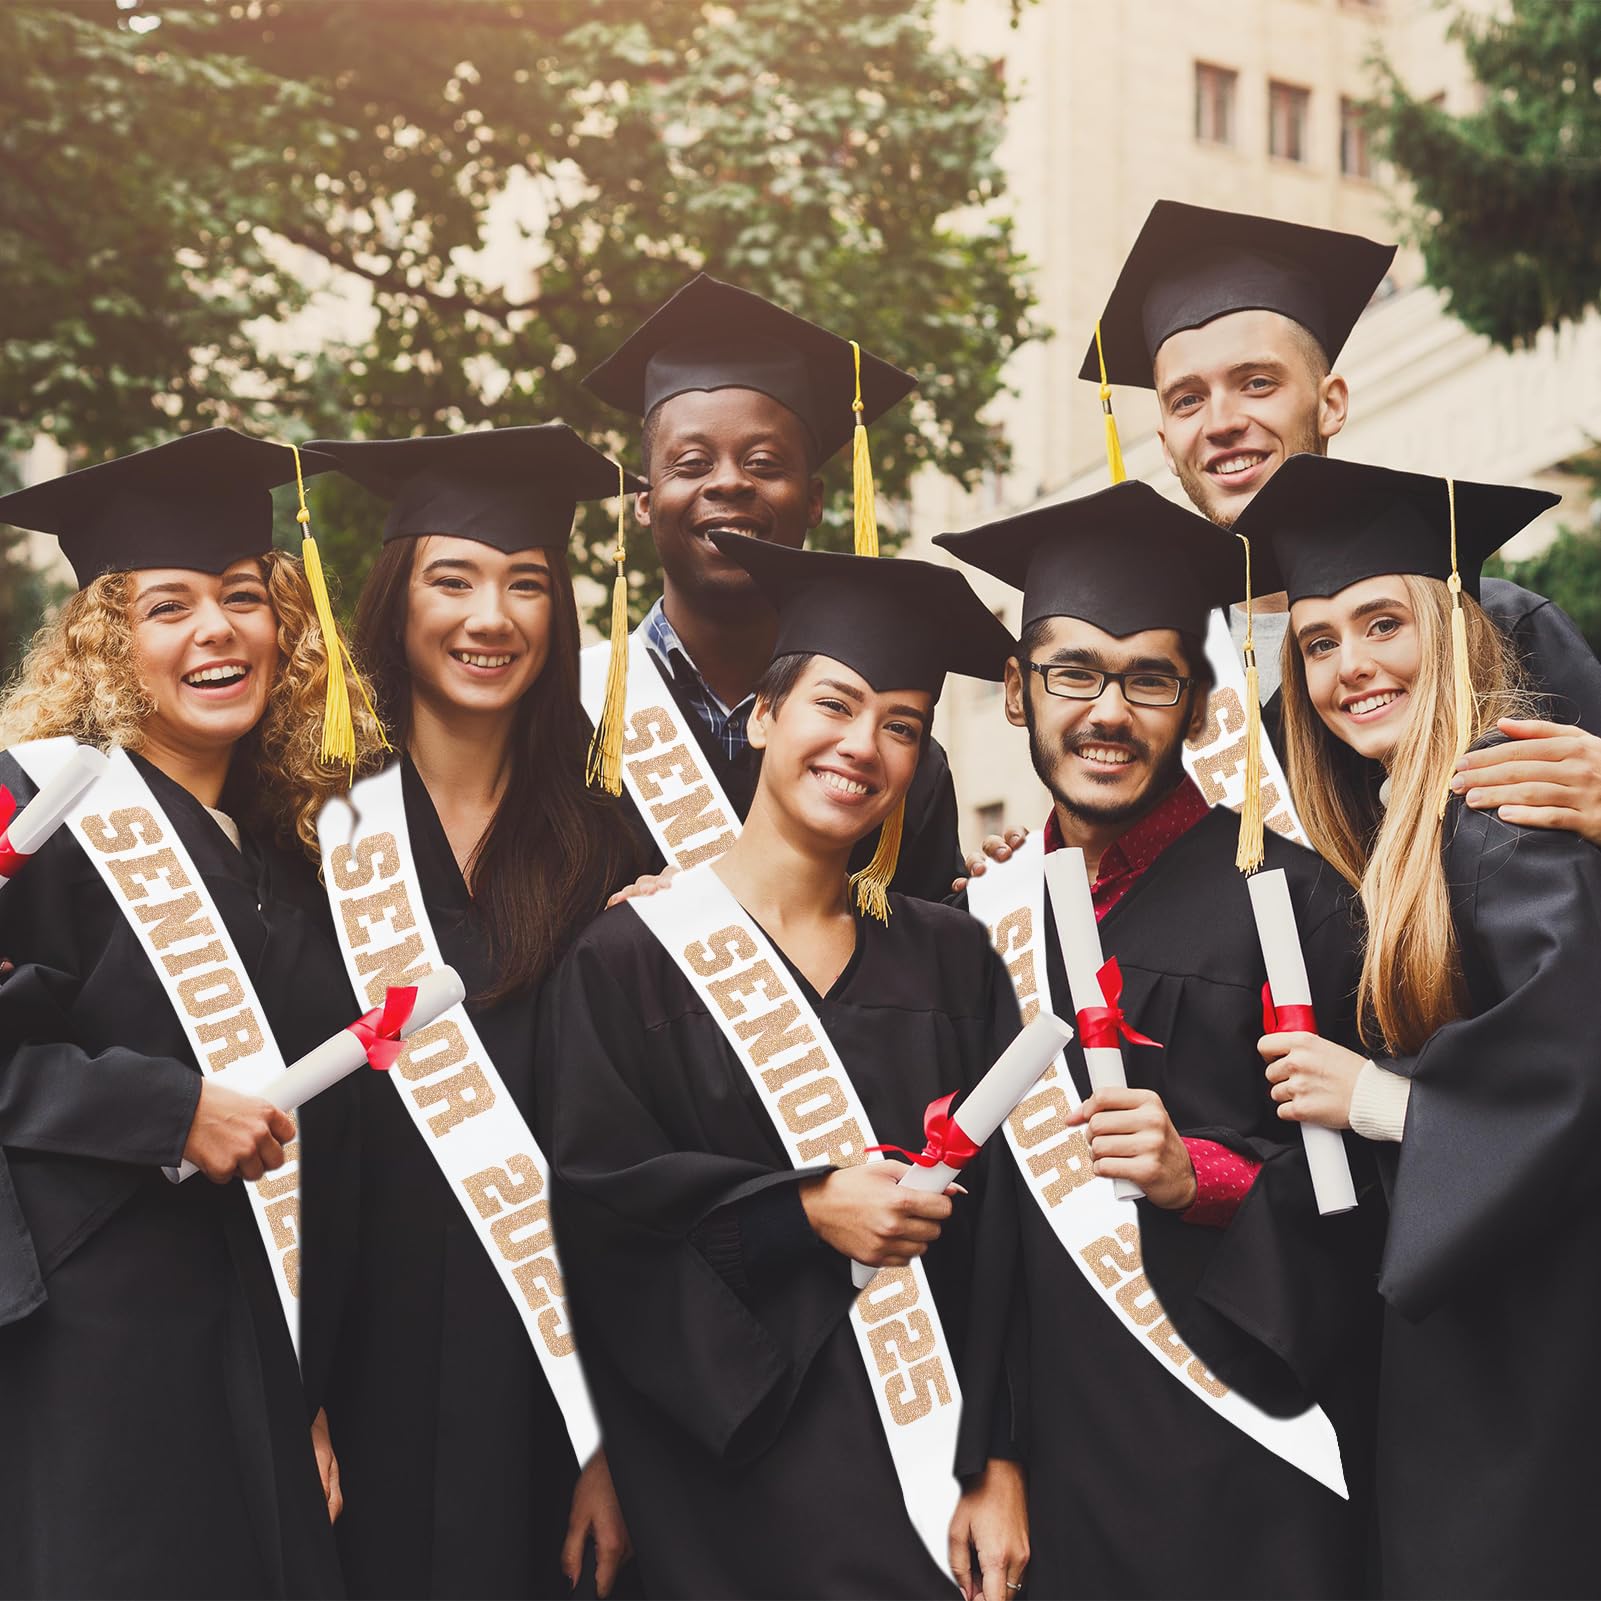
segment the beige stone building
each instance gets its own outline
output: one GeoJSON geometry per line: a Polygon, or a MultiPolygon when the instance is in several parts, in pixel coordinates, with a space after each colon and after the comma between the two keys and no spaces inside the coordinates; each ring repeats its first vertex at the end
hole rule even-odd
{"type": "MultiPolygon", "coordinates": [[[[1158,197],[1252,212],[1389,239],[1397,237],[1393,177],[1372,157],[1356,114],[1373,85],[1372,59],[1381,50],[1414,92],[1467,111],[1478,92],[1432,0],[1238,0],[1225,11],[1180,0],[1040,0],[1014,14],[1010,0],[950,0],[941,22],[953,42],[1001,56],[1016,98],[1001,154],[1021,242],[1036,265],[1040,319],[1056,336],[1022,350],[1008,373],[1015,394],[995,404],[994,421],[1013,446],[1013,469],[972,494],[931,475],[914,490],[909,551],[947,559],[927,543],[936,532],[1099,489],[1107,480],[1097,391],[1076,377],[1086,343],[1127,250],[1158,197]]],[[[1601,317],[1512,355],[1495,351],[1444,313],[1413,252],[1404,250],[1337,363],[1352,387],[1352,414],[1334,453],[1389,465],[1576,490],[1559,465],[1601,432],[1601,317]]],[[[968,846],[1002,819],[1038,826],[1047,803],[1029,764],[1024,734],[1005,723],[998,690],[956,680],[940,705],[939,732],[951,755],[968,846]]],[[[1163,464],[1150,391],[1114,391],[1127,471],[1179,499],[1181,489],[1163,464]]],[[[1539,547],[1562,516],[1582,516],[1577,497],[1519,538],[1513,553],[1539,547]]],[[[979,589],[1014,626],[1017,608],[1009,590],[978,575],[979,589]]]]}

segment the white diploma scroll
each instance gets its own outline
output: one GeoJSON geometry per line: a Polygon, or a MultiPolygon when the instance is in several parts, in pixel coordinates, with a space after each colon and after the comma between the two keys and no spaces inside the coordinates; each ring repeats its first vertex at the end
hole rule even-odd
{"type": "MultiPolygon", "coordinates": [[[[1312,1006],[1312,996],[1285,871],[1272,869],[1249,876],[1247,883],[1274,1006],[1312,1006]]],[[[1326,1216],[1351,1210],[1358,1205],[1342,1135],[1335,1130],[1303,1122],[1301,1131],[1319,1212],[1326,1216]]]]}
{"type": "MultiPolygon", "coordinates": [[[[972,1144],[981,1148],[1017,1107],[1073,1037],[1073,1028],[1051,1013],[1042,1011],[1023,1029],[961,1103],[956,1125],[972,1144]]],[[[899,1182],[901,1186],[932,1193],[942,1193],[961,1171],[941,1162],[928,1167],[912,1166],[899,1182]]],[[[858,1290],[866,1288],[880,1270],[858,1263],[853,1265],[853,1282],[858,1290]]]]}
{"type": "MultiPolygon", "coordinates": [[[[365,1045],[346,1027],[293,1063],[263,1092],[263,1098],[284,1112],[291,1112],[369,1062],[365,1045]]],[[[465,988],[456,970],[446,965],[421,977],[415,986],[417,992],[412,1011],[400,1030],[402,1040],[465,1000],[465,988]]],[[[178,1168],[162,1168],[165,1175],[174,1183],[182,1182],[199,1170],[187,1159],[178,1168]]]]}
{"type": "MultiPolygon", "coordinates": [[[[22,857],[32,856],[65,820],[83,794],[107,770],[107,758],[94,747],[79,745],[66,759],[57,772],[47,779],[35,796],[12,820],[3,837],[9,847],[22,857]]],[[[8,876],[0,866],[0,887],[8,881],[8,876]]]]}
{"type": "MultiPolygon", "coordinates": [[[[1044,856],[1044,873],[1075,1014],[1107,1005],[1097,977],[1104,961],[1083,850],[1069,847],[1055,850],[1044,856]]],[[[1126,1088],[1127,1082],[1120,1047],[1082,1047],[1091,1089],[1126,1088]]],[[[1118,1178],[1111,1181],[1118,1200],[1138,1200],[1144,1193],[1132,1180],[1118,1178]]]]}

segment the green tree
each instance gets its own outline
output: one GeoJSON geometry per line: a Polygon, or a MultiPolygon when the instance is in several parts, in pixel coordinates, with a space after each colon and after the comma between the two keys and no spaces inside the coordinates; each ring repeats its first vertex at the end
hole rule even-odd
{"type": "Polygon", "coordinates": [[[1382,146],[1411,188],[1410,235],[1422,250],[1429,282],[1444,293],[1450,310],[1466,325],[1508,349],[1529,342],[1543,329],[1577,319],[1601,302],[1601,0],[1512,0],[1493,15],[1459,14],[1450,27],[1484,93],[1483,108],[1459,117],[1409,93],[1389,64],[1380,64],[1382,93],[1372,113],[1382,146]]]}
{"type": "MultiPolygon", "coordinates": [[[[0,306],[0,413],[14,429],[46,428],[92,457],[116,452],[178,428],[228,420],[259,432],[393,435],[558,418],[630,455],[638,426],[602,408],[579,386],[582,375],[650,308],[701,267],[756,289],[919,370],[920,393],[872,434],[881,494],[892,506],[918,465],[930,463],[966,482],[1004,463],[1004,448],[978,419],[1029,324],[1031,298],[994,159],[1007,97],[995,64],[942,47],[931,30],[932,0],[528,0],[214,0],[93,0],[0,7],[0,87],[14,110],[0,131],[0,166],[27,186],[0,190],[0,263],[23,292],[0,306]],[[354,338],[296,337],[294,315],[333,268],[370,302],[370,327],[354,338]],[[485,265],[486,241],[516,238],[511,279],[485,265]]],[[[317,528],[350,590],[371,555],[374,508],[326,479],[315,485],[317,528]]],[[[583,524],[590,571],[605,570],[609,519],[603,511],[583,524]]],[[[630,555],[643,582],[654,580],[654,553],[636,537],[630,555]]]]}

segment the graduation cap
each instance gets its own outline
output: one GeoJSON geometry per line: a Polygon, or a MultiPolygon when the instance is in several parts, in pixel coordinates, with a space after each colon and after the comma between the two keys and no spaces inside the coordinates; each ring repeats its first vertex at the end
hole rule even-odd
{"type": "Polygon", "coordinates": [[[1561,498],[1553,493],[1521,487],[1454,480],[1303,453],[1285,460],[1237,520],[1236,527],[1254,542],[1258,587],[1286,590],[1291,604],[1303,598],[1331,596],[1364,579],[1390,573],[1413,573],[1450,583],[1454,560],[1463,590],[1478,599],[1481,564],[1505,542],[1561,498]]]}
{"type": "Polygon", "coordinates": [[[1022,627],[1049,616],[1075,616],[1119,638],[1149,629],[1173,629],[1205,639],[1210,611],[1238,599],[1244,584],[1241,542],[1199,515],[1167,499],[1147,483],[1125,481],[1087,496],[1042,506],[963,532],[936,535],[935,544],[1023,592],[1022,627]]]}
{"type": "MultiPolygon", "coordinates": [[[[910,558],[884,559],[847,554],[793,549],[745,535],[715,533],[711,536],[719,552],[743,566],[778,614],[778,629],[771,659],[797,653],[824,655],[856,671],[878,692],[899,689],[927,690],[938,700],[947,672],[998,681],[1015,646],[1008,632],[954,569],[910,558]]],[[[894,874],[903,825],[904,804],[885,821],[872,861],[851,879],[860,910],[888,921],[887,888],[894,874]]]]}
{"type": "Polygon", "coordinates": [[[1081,366],[1081,379],[1151,388],[1156,351],[1173,333],[1201,326],[1224,314],[1251,309],[1270,310],[1291,318],[1313,334],[1332,363],[1392,262],[1397,248],[1353,234],[1160,199],[1152,208],[1122,268],[1081,366]]]}
{"type": "MultiPolygon", "coordinates": [[[[273,488],[296,480],[295,453],[290,447],[251,438],[223,426],[179,436],[158,446],[89,466],[0,497],[0,522],[56,536],[81,588],[105,573],[155,568],[177,568],[219,575],[239,560],[264,554],[273,546],[273,488]]],[[[305,450],[300,457],[304,474],[320,473],[333,465],[330,459],[305,450]]]]}
{"type": "Polygon", "coordinates": [[[324,454],[352,479],[391,503],[382,539],[438,534],[474,540],[509,554],[529,547],[566,551],[579,501],[606,498],[646,487],[563,423],[471,431],[449,435],[380,440],[318,440],[308,447],[324,454]]]}
{"type": "MultiPolygon", "coordinates": [[[[1474,706],[1462,596],[1464,589],[1477,599],[1481,564],[1508,539],[1561,498],[1555,494],[1515,486],[1459,481],[1300,453],[1285,461],[1235,523],[1242,536],[1256,538],[1262,583],[1285,589],[1291,605],[1303,598],[1331,596],[1359,581],[1384,574],[1411,573],[1445,582],[1452,596],[1452,648],[1457,754],[1464,752],[1472,737],[1474,706]]],[[[1440,799],[1439,815],[1443,817],[1449,793],[1440,799]]]]}

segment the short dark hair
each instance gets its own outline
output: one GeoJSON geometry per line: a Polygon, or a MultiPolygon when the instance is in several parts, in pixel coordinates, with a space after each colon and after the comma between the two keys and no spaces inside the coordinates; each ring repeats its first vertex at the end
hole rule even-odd
{"type": "MultiPolygon", "coordinates": [[[[1183,630],[1177,630],[1187,675],[1197,679],[1195,687],[1208,696],[1215,686],[1215,674],[1206,653],[1204,642],[1200,637],[1183,630]]],[[[1054,617],[1047,616],[1034,619],[1023,629],[1019,643],[1019,659],[1026,662],[1047,640],[1054,617]]]]}

